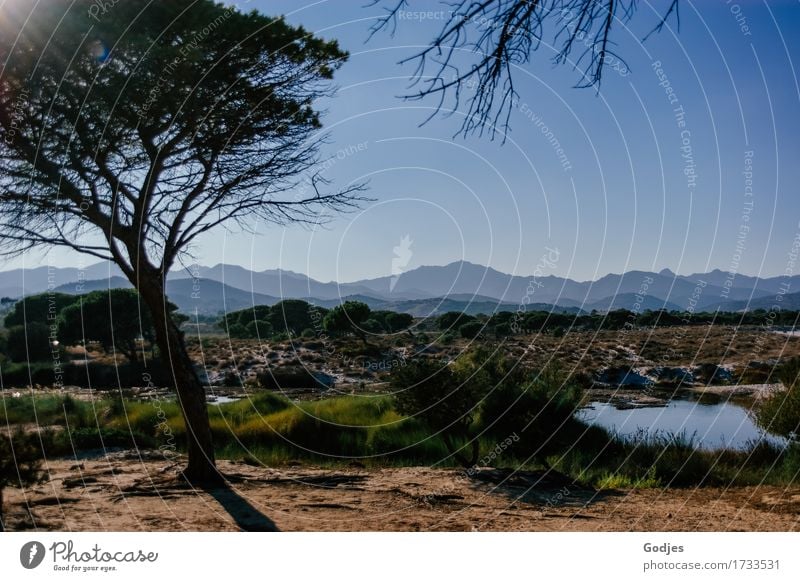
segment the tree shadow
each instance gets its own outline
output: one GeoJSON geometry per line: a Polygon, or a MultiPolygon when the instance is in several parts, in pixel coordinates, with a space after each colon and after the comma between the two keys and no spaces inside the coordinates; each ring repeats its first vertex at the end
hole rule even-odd
{"type": "Polygon", "coordinates": [[[528,471],[520,471],[508,469],[481,469],[472,474],[471,479],[475,487],[501,494],[513,501],[549,508],[569,507],[582,508],[611,496],[617,496],[617,492],[607,490],[599,491],[576,482],[571,478],[554,470],[528,471]]]}
{"type": "Polygon", "coordinates": [[[279,532],[277,525],[268,517],[261,512],[246,499],[240,495],[237,491],[226,484],[203,488],[203,490],[213,497],[233,519],[241,530],[251,532],[279,532]]]}

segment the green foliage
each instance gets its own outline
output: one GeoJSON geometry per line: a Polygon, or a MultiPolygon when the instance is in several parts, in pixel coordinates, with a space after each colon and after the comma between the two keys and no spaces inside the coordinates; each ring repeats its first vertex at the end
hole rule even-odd
{"type": "Polygon", "coordinates": [[[607,473],[599,477],[594,483],[595,487],[601,490],[608,489],[645,489],[660,488],[662,484],[660,480],[654,476],[654,470],[650,469],[645,475],[638,477],[632,477],[626,474],[614,473],[607,473]]]}
{"type": "Polygon", "coordinates": [[[563,374],[558,367],[552,365],[521,380],[519,371],[510,371],[507,379],[494,380],[493,388],[487,395],[482,409],[481,422],[489,432],[501,437],[514,433],[521,437],[521,445],[528,453],[540,456],[546,456],[564,449],[573,443],[572,438],[576,421],[573,416],[582,401],[582,389],[563,374]]]}
{"type": "Polygon", "coordinates": [[[264,320],[258,320],[254,321],[251,321],[244,327],[248,336],[264,339],[273,335],[273,328],[271,322],[264,320]]]}
{"type": "Polygon", "coordinates": [[[321,328],[323,318],[328,310],[298,299],[288,299],[279,302],[272,306],[260,305],[226,314],[218,324],[222,329],[226,329],[232,338],[254,338],[278,340],[290,336],[299,336],[305,332],[310,338],[315,335],[314,328],[321,328]]]}
{"type": "Polygon", "coordinates": [[[778,376],[786,390],[776,393],[761,404],[757,410],[756,419],[763,428],[774,433],[789,437],[796,437],[800,432],[800,358],[793,358],[780,366],[778,370],[778,376]]]}
{"type": "Polygon", "coordinates": [[[354,333],[366,341],[365,331],[361,326],[370,316],[371,311],[368,305],[359,301],[346,301],[327,313],[323,320],[323,328],[330,333],[335,334],[354,333]]]}
{"type": "MultiPolygon", "coordinates": [[[[0,491],[7,486],[22,487],[37,483],[43,480],[43,475],[41,469],[41,462],[43,455],[35,433],[28,433],[19,430],[0,434],[0,491]]],[[[0,516],[2,516],[2,509],[0,505],[0,516]]]]}
{"type": "MultiPolygon", "coordinates": [[[[60,341],[67,344],[80,344],[86,341],[98,341],[107,352],[112,348],[120,349],[132,361],[138,361],[137,351],[143,346],[136,342],[140,337],[150,343],[155,342],[155,333],[151,316],[147,307],[142,304],[138,292],[132,289],[110,289],[102,291],[95,291],[75,298],[74,302],[61,310],[58,319],[58,336],[60,341]]],[[[168,302],[168,309],[172,316],[176,316],[177,306],[168,302]]]]}
{"type": "Polygon", "coordinates": [[[157,445],[154,439],[141,433],[121,429],[90,427],[86,427],[69,431],[69,441],[75,450],[108,449],[116,448],[131,449],[153,448],[157,445]]]}
{"type": "Polygon", "coordinates": [[[0,400],[0,423],[7,425],[32,424],[39,426],[65,426],[80,427],[92,424],[94,420],[94,412],[88,402],[78,401],[69,396],[51,395],[42,396],[29,392],[17,397],[11,398],[7,397],[0,400]]]}
{"type": "Polygon", "coordinates": [[[475,339],[483,332],[484,326],[481,322],[477,321],[471,321],[460,325],[459,330],[460,335],[464,338],[469,339],[475,339]]]}
{"type": "Polygon", "coordinates": [[[396,409],[401,414],[420,419],[437,431],[449,429],[459,431],[467,428],[472,422],[472,414],[480,400],[481,394],[470,388],[478,384],[474,383],[462,387],[450,366],[443,362],[426,360],[412,362],[395,370],[391,376],[392,389],[395,393],[396,409]]]}
{"type": "Polygon", "coordinates": [[[44,457],[35,433],[26,433],[21,430],[17,430],[8,434],[4,433],[0,434],[0,532],[4,531],[3,500],[3,488],[8,487],[15,487],[22,488],[33,485],[46,480],[46,474],[42,469],[41,462],[44,457]]]}
{"type": "Polygon", "coordinates": [[[449,312],[441,314],[437,319],[438,328],[442,331],[451,332],[457,331],[460,327],[466,323],[472,322],[477,319],[473,316],[458,312],[449,312]]]}
{"type": "Polygon", "coordinates": [[[7,354],[13,360],[19,362],[32,362],[48,360],[52,358],[53,346],[49,327],[43,323],[35,322],[11,327],[8,331],[8,341],[7,354]]]}
{"type": "Polygon", "coordinates": [[[369,321],[374,321],[376,325],[373,330],[364,326],[365,330],[375,333],[397,333],[408,329],[413,323],[413,316],[407,313],[399,313],[392,311],[380,310],[370,312],[369,321]]]}
{"type": "Polygon", "coordinates": [[[75,302],[76,297],[67,293],[45,293],[29,296],[15,303],[11,310],[5,317],[4,324],[7,328],[33,323],[49,325],[55,322],[56,317],[63,308],[75,302]]]}

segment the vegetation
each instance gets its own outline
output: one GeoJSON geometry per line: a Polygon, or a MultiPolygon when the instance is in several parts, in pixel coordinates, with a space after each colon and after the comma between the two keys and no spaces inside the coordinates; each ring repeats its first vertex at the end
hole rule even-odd
{"type": "Polygon", "coordinates": [[[173,374],[189,435],[189,459],[184,475],[191,481],[218,481],[204,391],[176,322],[169,315],[165,290],[168,273],[198,237],[224,224],[246,226],[258,222],[284,224],[319,220],[331,211],[349,209],[359,202],[363,184],[354,184],[342,191],[322,192],[327,182],[319,175],[320,115],[314,106],[331,93],[332,74],[348,56],[338,46],[284,20],[206,0],[128,1],[119,3],[101,19],[92,18],[92,0],[56,0],[22,11],[4,7],[0,16],[0,59],[4,63],[0,110],[14,114],[0,114],[0,240],[6,254],[59,246],[113,262],[140,294],[154,324],[156,341],[173,374]]]}
{"type": "Polygon", "coordinates": [[[5,531],[3,512],[3,490],[7,487],[24,487],[33,485],[44,480],[45,475],[41,468],[42,453],[34,434],[26,434],[20,430],[8,434],[0,434],[0,532],[5,531]]]}
{"type": "Polygon", "coordinates": [[[778,375],[786,391],[778,392],[761,404],[756,415],[757,420],[761,426],[770,431],[796,440],[800,431],[800,358],[795,357],[782,365],[778,369],[778,375]]]}
{"type": "MultiPolygon", "coordinates": [[[[260,391],[245,399],[208,408],[218,456],[253,463],[278,464],[291,461],[305,461],[323,466],[357,459],[372,466],[401,465],[462,466],[442,433],[433,433],[431,420],[423,415],[408,418],[399,411],[393,396],[337,397],[316,401],[292,402],[270,391],[260,391]]],[[[527,469],[547,465],[584,484],[599,487],[673,487],[781,484],[796,483],[800,468],[800,449],[796,446],[781,450],[763,442],[742,450],[704,450],[683,435],[644,434],[623,438],[572,419],[556,429],[554,439],[535,442],[537,430],[519,429],[516,423],[489,425],[486,403],[480,414],[473,414],[470,437],[477,441],[481,454],[491,454],[499,443],[515,433],[518,437],[500,454],[491,457],[491,466],[527,469]]],[[[17,398],[4,398],[0,411],[0,425],[39,422],[41,443],[36,446],[49,454],[71,455],[81,450],[135,447],[161,449],[165,454],[184,451],[185,427],[178,404],[173,400],[137,401],[115,397],[86,401],[61,396],[27,394],[17,398]],[[46,426],[61,426],[68,429],[50,430],[46,426]]],[[[511,411],[522,422],[532,411],[511,411]]]]}
{"type": "Polygon", "coordinates": [[[366,334],[363,325],[370,316],[371,312],[369,306],[362,302],[358,301],[345,301],[328,312],[324,318],[323,323],[323,328],[333,335],[351,333],[356,335],[366,343],[366,334]]]}
{"type": "Polygon", "coordinates": [[[477,463],[479,455],[479,434],[486,434],[502,440],[513,435],[518,437],[521,443],[516,452],[539,460],[545,465],[547,456],[569,447],[576,420],[572,417],[582,399],[582,390],[552,367],[533,373],[525,371],[509,359],[484,346],[465,353],[452,364],[434,361],[415,362],[395,371],[391,378],[398,412],[419,419],[435,433],[441,435],[451,455],[468,469],[477,463]],[[472,455],[463,456],[464,442],[468,442],[472,455]]]}
{"type": "MultiPolygon", "coordinates": [[[[142,305],[138,292],[132,289],[110,289],[106,291],[94,291],[82,296],[74,297],[72,302],[58,312],[58,338],[60,342],[71,345],[82,344],[88,341],[98,342],[108,353],[114,347],[123,352],[131,362],[137,362],[139,358],[137,354],[143,349],[145,342],[151,346],[155,341],[155,329],[148,309],[142,305]]],[[[179,324],[188,319],[185,315],[176,314],[177,306],[169,302],[167,309],[173,319],[179,324]]]]}

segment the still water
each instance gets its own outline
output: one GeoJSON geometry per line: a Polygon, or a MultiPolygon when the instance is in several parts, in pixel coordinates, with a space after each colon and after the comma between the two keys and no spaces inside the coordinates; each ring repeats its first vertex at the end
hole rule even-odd
{"type": "Polygon", "coordinates": [[[767,433],[756,424],[749,408],[728,401],[706,404],[695,401],[672,399],[663,407],[638,407],[631,409],[617,409],[613,404],[602,402],[592,402],[590,406],[578,412],[578,417],[588,423],[601,426],[621,436],[631,436],[646,432],[651,435],[664,436],[674,434],[683,434],[698,446],[709,449],[742,449],[756,441],[765,440],[778,445],[786,444],[784,439],[767,433]]]}

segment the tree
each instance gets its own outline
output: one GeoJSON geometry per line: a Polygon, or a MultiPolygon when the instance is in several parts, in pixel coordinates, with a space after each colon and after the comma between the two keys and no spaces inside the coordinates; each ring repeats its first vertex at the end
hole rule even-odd
{"type": "MultiPolygon", "coordinates": [[[[152,318],[148,310],[142,307],[139,294],[135,290],[122,288],[105,291],[95,291],[76,298],[74,303],[61,310],[58,319],[58,338],[61,343],[73,344],[85,341],[98,341],[107,352],[112,346],[125,353],[129,360],[134,363],[139,360],[138,353],[143,346],[142,340],[151,343],[156,339],[152,318]]],[[[168,302],[167,310],[175,320],[177,308],[175,304],[168,302]]]]}
{"type": "Polygon", "coordinates": [[[256,320],[248,322],[245,328],[249,338],[267,339],[273,334],[273,328],[269,321],[263,320],[256,320]]]}
{"type": "Polygon", "coordinates": [[[41,470],[42,453],[36,443],[35,434],[26,434],[20,430],[8,435],[0,433],[0,532],[5,531],[3,507],[3,489],[12,486],[21,488],[42,482],[47,475],[41,470]]]}
{"type": "Polygon", "coordinates": [[[204,391],[169,309],[165,292],[166,275],[202,235],[222,225],[248,228],[257,220],[283,225],[296,222],[316,223],[330,211],[349,209],[358,203],[364,185],[354,184],[341,191],[322,192],[327,183],[319,172],[320,116],[313,104],[331,93],[329,79],[347,56],[334,41],[325,41],[282,20],[204,0],[129,1],[116,3],[99,18],[93,17],[94,0],[53,0],[46,3],[4,3],[0,9],[0,62],[5,63],[0,78],[0,236],[5,254],[20,253],[32,248],[60,246],[114,262],[139,292],[152,317],[157,343],[169,367],[187,428],[189,461],[183,475],[191,481],[218,481],[204,391]]]}
{"type": "Polygon", "coordinates": [[[413,315],[406,313],[391,312],[386,315],[385,320],[389,333],[397,333],[405,330],[409,330],[413,323],[413,315]]]}
{"type": "Polygon", "coordinates": [[[481,322],[477,321],[470,321],[463,324],[459,326],[459,332],[462,337],[468,339],[475,339],[483,332],[484,326],[481,322]]]}
{"type": "Polygon", "coordinates": [[[52,350],[56,347],[53,345],[49,327],[42,322],[32,322],[26,325],[15,325],[8,330],[8,341],[7,352],[12,361],[23,362],[29,362],[50,360],[52,356],[52,350]]]}
{"type": "Polygon", "coordinates": [[[462,325],[476,320],[476,318],[470,315],[460,312],[451,311],[442,314],[437,319],[438,328],[442,331],[457,331],[460,327],[462,325]]]}
{"type": "MultiPolygon", "coordinates": [[[[412,79],[413,92],[406,97],[415,101],[431,96],[439,99],[437,110],[441,109],[448,97],[452,97],[454,111],[466,99],[466,110],[460,132],[464,135],[488,132],[492,137],[499,130],[505,135],[509,127],[509,118],[519,99],[514,84],[514,69],[529,62],[531,56],[543,46],[554,50],[553,62],[557,64],[567,63],[581,72],[577,87],[599,87],[606,65],[627,66],[622,58],[615,53],[611,33],[616,23],[628,23],[638,8],[635,0],[456,0],[442,3],[448,16],[438,34],[424,49],[400,62],[416,62],[417,66],[412,79]]],[[[394,32],[399,13],[411,3],[407,0],[389,0],[386,14],[372,26],[372,34],[387,28],[394,32]]],[[[665,0],[667,7],[651,33],[662,29],[673,12],[679,25],[679,0],[665,0]]],[[[373,4],[382,4],[387,0],[374,0],[373,4]]]]}
{"type": "Polygon", "coordinates": [[[8,328],[29,323],[36,322],[48,325],[55,324],[59,312],[65,307],[75,302],[75,295],[53,292],[28,296],[16,302],[4,319],[4,325],[8,328]]]}
{"type": "Polygon", "coordinates": [[[370,317],[370,309],[368,305],[359,301],[346,301],[329,311],[323,320],[324,329],[332,333],[347,333],[352,332],[361,338],[364,343],[366,343],[366,334],[361,325],[370,317]]]}
{"type": "Polygon", "coordinates": [[[296,299],[285,299],[272,306],[268,320],[276,332],[285,332],[291,335],[300,335],[305,329],[314,327],[313,311],[316,311],[318,316],[324,316],[325,309],[322,309],[302,300],[296,299]]]}

